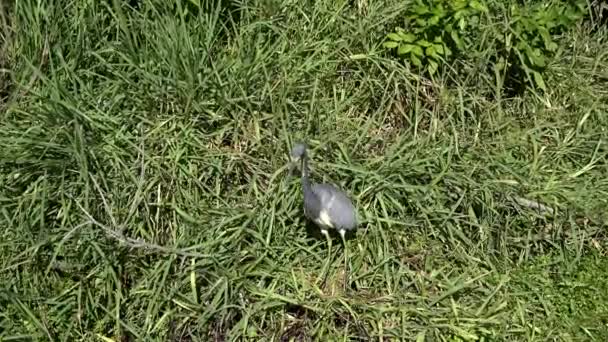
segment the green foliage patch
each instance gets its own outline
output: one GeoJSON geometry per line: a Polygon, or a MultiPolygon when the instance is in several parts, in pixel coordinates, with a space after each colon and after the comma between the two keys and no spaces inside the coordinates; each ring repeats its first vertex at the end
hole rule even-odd
{"type": "Polygon", "coordinates": [[[556,37],[580,22],[586,12],[584,1],[562,1],[540,2],[529,4],[490,2],[489,6],[481,0],[418,0],[409,4],[403,14],[406,28],[398,27],[386,36],[387,41],[383,43],[384,47],[394,51],[397,56],[418,69],[432,75],[443,65],[452,65],[455,59],[467,60],[472,58],[476,48],[487,49],[494,52],[488,62],[498,77],[497,82],[510,84],[526,82],[536,88],[547,91],[543,73],[558,49],[556,37]],[[486,45],[478,45],[483,38],[486,45]]]}

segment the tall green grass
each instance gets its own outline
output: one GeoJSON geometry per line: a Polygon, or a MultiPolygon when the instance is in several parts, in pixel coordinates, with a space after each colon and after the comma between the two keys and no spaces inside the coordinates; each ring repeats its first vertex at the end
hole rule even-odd
{"type": "Polygon", "coordinates": [[[561,52],[548,68],[546,95],[529,90],[517,98],[505,97],[484,68],[491,53],[481,40],[473,57],[441,71],[433,81],[419,76],[382,51],[381,44],[407,7],[408,2],[280,1],[197,6],[195,1],[132,1],[78,1],[16,2],[7,11],[2,59],[8,97],[1,103],[0,142],[0,339],[5,340],[294,340],[606,340],[606,241],[608,101],[605,35],[582,26],[561,39],[561,52]],[[323,263],[330,254],[324,241],[302,214],[298,179],[288,176],[288,152],[294,141],[309,140],[314,180],[338,183],[354,197],[362,223],[357,236],[349,240],[351,281],[344,285],[343,248],[336,242],[328,281],[319,279],[323,263]]]}

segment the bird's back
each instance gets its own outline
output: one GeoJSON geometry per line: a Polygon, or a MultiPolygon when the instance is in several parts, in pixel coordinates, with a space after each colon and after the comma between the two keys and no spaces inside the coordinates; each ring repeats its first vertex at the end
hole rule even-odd
{"type": "Polygon", "coordinates": [[[342,230],[340,229],[348,230],[355,229],[357,224],[356,213],[354,206],[351,201],[343,191],[341,191],[331,184],[315,184],[312,188],[313,191],[317,196],[320,202],[321,209],[326,211],[330,218],[335,229],[342,230]]]}

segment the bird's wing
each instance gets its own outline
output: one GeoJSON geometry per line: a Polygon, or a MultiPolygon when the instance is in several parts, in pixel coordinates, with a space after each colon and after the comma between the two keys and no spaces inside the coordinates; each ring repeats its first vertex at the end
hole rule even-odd
{"type": "Polygon", "coordinates": [[[334,186],[329,184],[320,184],[313,186],[313,190],[317,195],[321,204],[320,218],[322,215],[325,222],[331,223],[330,227],[339,228],[347,228],[356,225],[356,219],[354,216],[355,209],[350,199],[341,191],[334,186]]]}
{"type": "Polygon", "coordinates": [[[332,185],[328,184],[316,184],[311,188],[321,203],[322,207],[331,207],[331,204],[339,192],[337,188],[332,185]]]}
{"type": "Polygon", "coordinates": [[[322,226],[332,228],[336,228],[336,223],[331,214],[336,191],[334,187],[328,184],[314,184],[312,187],[312,191],[316,196],[319,201],[319,210],[315,219],[316,222],[322,226]]]}

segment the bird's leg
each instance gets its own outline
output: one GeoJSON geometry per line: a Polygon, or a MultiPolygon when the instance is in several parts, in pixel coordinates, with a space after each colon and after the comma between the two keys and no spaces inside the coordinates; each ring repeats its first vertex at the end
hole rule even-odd
{"type": "Polygon", "coordinates": [[[344,281],[345,291],[348,286],[349,286],[348,282],[349,278],[348,275],[349,271],[348,266],[348,250],[345,238],[345,233],[347,232],[343,229],[339,231],[343,243],[344,249],[344,281]]]}
{"type": "Polygon", "coordinates": [[[322,278],[324,283],[327,277],[327,273],[329,268],[329,266],[331,259],[331,251],[332,243],[330,238],[329,233],[326,229],[322,229],[321,232],[326,238],[328,243],[328,254],[325,266],[324,265],[323,276],[322,278]]]}

